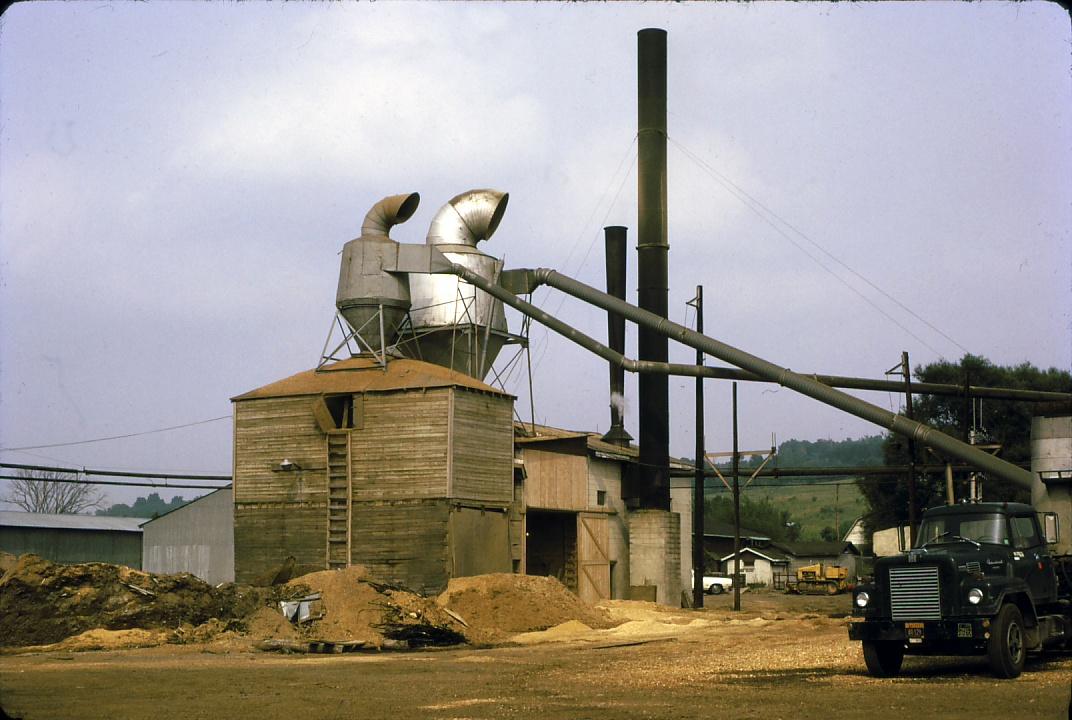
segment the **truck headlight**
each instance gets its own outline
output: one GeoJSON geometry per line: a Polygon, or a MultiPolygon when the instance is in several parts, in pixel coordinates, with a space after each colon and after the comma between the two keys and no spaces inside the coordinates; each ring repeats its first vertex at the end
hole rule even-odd
{"type": "Polygon", "coordinates": [[[979,588],[973,588],[968,591],[968,600],[970,604],[974,605],[978,605],[982,600],[984,596],[984,592],[979,588]]]}
{"type": "Polygon", "coordinates": [[[860,608],[866,608],[870,602],[870,598],[869,594],[865,591],[861,591],[856,594],[855,600],[855,604],[860,608]]]}

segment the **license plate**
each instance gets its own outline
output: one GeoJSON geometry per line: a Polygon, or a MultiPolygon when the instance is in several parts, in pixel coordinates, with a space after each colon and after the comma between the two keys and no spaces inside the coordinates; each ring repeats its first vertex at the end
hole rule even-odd
{"type": "Polygon", "coordinates": [[[957,634],[958,638],[967,638],[969,639],[973,637],[973,629],[971,623],[959,623],[958,625],[957,634]]]}
{"type": "Polygon", "coordinates": [[[924,623],[906,623],[905,628],[908,642],[918,644],[923,642],[924,636],[924,623]]]}

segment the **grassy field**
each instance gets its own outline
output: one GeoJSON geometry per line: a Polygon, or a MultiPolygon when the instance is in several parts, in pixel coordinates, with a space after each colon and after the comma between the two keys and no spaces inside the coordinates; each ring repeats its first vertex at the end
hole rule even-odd
{"type": "Polygon", "coordinates": [[[867,511],[866,501],[854,483],[846,483],[841,485],[820,485],[769,487],[751,487],[743,490],[742,495],[756,501],[767,500],[778,509],[788,510],[793,521],[799,523],[802,529],[801,540],[818,540],[823,527],[835,525],[835,513],[842,529],[867,511]]]}

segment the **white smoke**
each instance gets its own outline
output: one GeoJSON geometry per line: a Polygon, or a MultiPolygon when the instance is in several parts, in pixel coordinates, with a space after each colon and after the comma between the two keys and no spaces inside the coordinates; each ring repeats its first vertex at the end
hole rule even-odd
{"type": "Polygon", "coordinates": [[[619,412],[621,417],[625,418],[626,410],[626,398],[622,393],[616,392],[611,393],[610,401],[611,407],[619,412]]]}

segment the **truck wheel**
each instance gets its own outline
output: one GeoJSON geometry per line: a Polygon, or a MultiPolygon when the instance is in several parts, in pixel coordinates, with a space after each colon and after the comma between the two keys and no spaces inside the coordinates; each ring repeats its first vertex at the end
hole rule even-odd
{"type": "Polygon", "coordinates": [[[863,640],[863,650],[865,662],[869,674],[874,677],[884,678],[896,676],[899,672],[904,658],[904,646],[898,642],[870,640],[863,640]]]}
{"type": "Polygon", "coordinates": [[[712,583],[709,588],[708,593],[712,595],[717,595],[723,593],[723,587],[718,583],[712,583]]]}
{"type": "Polygon", "coordinates": [[[1018,607],[1012,604],[1006,604],[1000,610],[991,627],[991,635],[988,642],[988,661],[993,674],[1000,678],[1014,678],[1020,675],[1025,663],[1026,652],[1022,614],[1018,607]]]}

